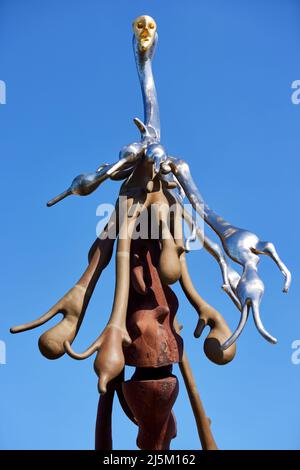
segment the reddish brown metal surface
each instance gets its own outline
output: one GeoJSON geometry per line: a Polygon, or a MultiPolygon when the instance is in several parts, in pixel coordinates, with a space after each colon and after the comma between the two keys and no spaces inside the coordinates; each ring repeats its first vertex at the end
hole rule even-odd
{"type": "Polygon", "coordinates": [[[112,450],[112,428],[111,424],[112,420],[112,410],[114,394],[115,392],[114,383],[111,383],[107,388],[107,392],[100,396],[98,404],[95,435],[95,450],[112,450]]]}
{"type": "Polygon", "coordinates": [[[140,380],[142,381],[131,380],[123,383],[123,393],[128,404],[137,421],[139,429],[137,440],[138,447],[143,450],[169,450],[171,439],[176,436],[176,423],[172,409],[178,393],[178,379],[174,376],[170,376],[162,379],[154,380],[140,380]]]}
{"type": "Polygon", "coordinates": [[[132,240],[131,253],[131,277],[129,299],[127,313],[127,329],[132,341],[131,345],[124,350],[126,364],[138,367],[160,367],[179,362],[182,356],[183,344],[181,337],[176,332],[173,325],[178,306],[178,301],[176,296],[169,286],[163,285],[160,279],[157,268],[159,261],[160,248],[157,240],[132,240]]]}

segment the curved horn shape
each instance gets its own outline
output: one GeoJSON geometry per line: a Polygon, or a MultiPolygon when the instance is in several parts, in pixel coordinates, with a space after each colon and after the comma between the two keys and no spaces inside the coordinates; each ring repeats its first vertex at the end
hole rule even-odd
{"type": "Polygon", "coordinates": [[[98,385],[99,393],[103,394],[106,393],[108,383],[110,382],[120,374],[124,368],[125,364],[123,349],[131,343],[131,340],[126,330],[124,330],[112,324],[108,324],[102,333],[92,345],[83,353],[75,353],[68,341],[64,343],[66,353],[75,359],[80,360],[86,359],[96,352],[98,352],[94,362],[94,368],[98,378],[98,385]]]}
{"type": "Polygon", "coordinates": [[[210,327],[210,331],[204,342],[204,351],[207,357],[214,363],[222,365],[228,363],[234,358],[236,351],[236,345],[232,343],[231,347],[226,350],[226,352],[221,349],[221,345],[231,332],[224,318],[212,307],[202,299],[194,287],[188,272],[184,253],[180,256],[181,266],[181,277],[180,282],[184,292],[189,301],[194,307],[198,313],[199,319],[194,334],[195,337],[200,337],[206,325],[210,327]]]}
{"type": "Polygon", "coordinates": [[[64,348],[66,353],[71,357],[77,360],[83,360],[89,357],[93,354],[100,348],[101,344],[100,340],[101,336],[87,349],[87,350],[82,353],[76,353],[72,348],[70,342],[66,340],[64,343],[64,348]]]}
{"type": "Polygon", "coordinates": [[[247,321],[249,313],[249,306],[246,302],[242,309],[240,320],[240,321],[237,328],[233,334],[221,345],[221,350],[224,351],[231,347],[236,341],[238,337],[239,337],[243,330],[247,321]]]}
{"type": "Polygon", "coordinates": [[[260,317],[259,307],[258,303],[252,302],[251,306],[254,320],[256,327],[260,334],[268,341],[273,344],[277,344],[277,339],[268,333],[264,327],[260,317]]]}

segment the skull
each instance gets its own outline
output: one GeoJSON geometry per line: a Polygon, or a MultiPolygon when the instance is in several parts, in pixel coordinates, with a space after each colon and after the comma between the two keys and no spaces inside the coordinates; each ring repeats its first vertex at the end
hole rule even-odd
{"type": "Polygon", "coordinates": [[[133,29],[138,45],[140,51],[145,52],[149,50],[153,44],[155,37],[157,27],[155,22],[153,18],[147,15],[143,15],[136,18],[133,23],[133,29]]]}

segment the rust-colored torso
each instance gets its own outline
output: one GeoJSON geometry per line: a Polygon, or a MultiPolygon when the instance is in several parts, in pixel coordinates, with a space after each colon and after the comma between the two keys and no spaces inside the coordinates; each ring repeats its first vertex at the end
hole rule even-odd
{"type": "Polygon", "coordinates": [[[133,343],[124,350],[126,364],[137,367],[160,367],[179,362],[182,355],[183,346],[181,337],[175,331],[173,323],[178,307],[177,297],[170,287],[162,284],[157,269],[160,249],[158,240],[132,240],[131,251],[131,274],[129,300],[127,312],[127,329],[133,343]]]}

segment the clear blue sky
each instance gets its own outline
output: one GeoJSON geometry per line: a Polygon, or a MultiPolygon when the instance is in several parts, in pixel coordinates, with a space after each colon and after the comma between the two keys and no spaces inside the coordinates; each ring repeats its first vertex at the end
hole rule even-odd
{"type": "MultiPolygon", "coordinates": [[[[102,202],[113,202],[117,194],[119,183],[106,183],[88,198],[70,198],[48,210],[45,202],[65,188],[78,173],[95,170],[101,163],[115,161],[121,146],[139,137],[131,118],[143,116],[141,96],[131,46],[131,22],[139,14],[151,14],[158,22],[159,44],[154,64],[162,121],[162,141],[169,151],[187,160],[203,196],[215,210],[236,225],[251,229],[263,239],[271,239],[293,274],[293,284],[288,296],[281,293],[282,275],[269,258],[263,258],[259,267],[267,286],[262,305],[262,317],[266,326],[279,341],[275,347],[259,337],[251,318],[238,342],[238,354],[231,364],[222,367],[209,363],[202,350],[203,339],[197,340],[192,336],[197,317],[178,286],[175,290],[180,300],[180,320],[184,325],[183,334],[200,392],[219,447],[223,449],[300,449],[299,367],[291,363],[291,342],[300,338],[299,286],[299,234],[300,106],[291,104],[291,83],[299,78],[300,6],[298,0],[193,0],[165,2],[154,0],[73,0],[0,0],[0,78],[7,84],[7,105],[0,105],[1,205],[1,268],[0,338],[7,344],[7,365],[0,365],[0,447],[4,449],[93,449],[95,415],[98,397],[92,358],[79,363],[65,356],[57,361],[48,361],[40,355],[37,345],[39,335],[57,321],[34,331],[12,336],[8,327],[36,318],[57,301],[76,281],[85,267],[88,249],[95,236],[97,205],[102,202]]],[[[200,294],[220,311],[233,328],[238,322],[238,313],[222,291],[219,268],[213,258],[203,250],[188,255],[192,276],[200,294]]],[[[99,282],[74,347],[81,351],[95,339],[106,323],[112,304],[114,269],[112,262],[99,282]]],[[[178,436],[171,446],[176,449],[197,449],[200,445],[183,383],[175,409],[178,422],[178,436]]],[[[116,400],[113,424],[115,449],[135,449],[136,429],[122,413],[116,400]]]]}

